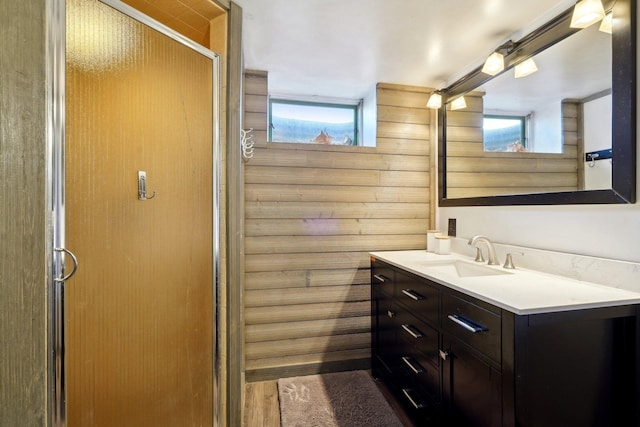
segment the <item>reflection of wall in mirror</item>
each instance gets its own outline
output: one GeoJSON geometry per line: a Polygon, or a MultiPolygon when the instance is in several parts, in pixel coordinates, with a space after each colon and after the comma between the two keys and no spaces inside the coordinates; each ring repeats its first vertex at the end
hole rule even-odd
{"type": "Polygon", "coordinates": [[[579,187],[577,137],[563,138],[563,147],[560,154],[520,152],[485,152],[483,148],[483,92],[473,92],[465,94],[467,108],[460,110],[446,112],[446,197],[450,199],[501,195],[543,193],[554,191],[576,191],[579,187]]]}
{"type": "MultiPolygon", "coordinates": [[[[612,124],[611,111],[611,94],[585,102],[583,105],[584,123],[584,146],[585,152],[589,152],[603,150],[611,148],[612,144],[611,135],[612,124]]],[[[612,165],[609,159],[592,162],[584,162],[584,166],[585,189],[589,190],[602,189],[608,189],[612,188],[612,175],[611,173],[612,165]]]]}
{"type": "Polygon", "coordinates": [[[556,102],[554,102],[544,108],[539,108],[533,113],[533,117],[530,121],[531,130],[530,131],[530,140],[528,145],[529,151],[539,153],[562,153],[561,122],[561,106],[556,102]]]}

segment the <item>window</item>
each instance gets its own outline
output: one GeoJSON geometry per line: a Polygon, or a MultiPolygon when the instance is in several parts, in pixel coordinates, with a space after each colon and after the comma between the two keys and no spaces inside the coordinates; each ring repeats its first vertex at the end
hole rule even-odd
{"type": "Polygon", "coordinates": [[[526,116],[520,116],[490,115],[485,115],[483,123],[483,144],[485,152],[528,152],[526,140],[526,116]]]}
{"type": "Polygon", "coordinates": [[[358,145],[359,137],[359,122],[361,102],[345,104],[337,103],[314,102],[280,99],[270,99],[269,107],[269,141],[315,144],[358,145]]]}

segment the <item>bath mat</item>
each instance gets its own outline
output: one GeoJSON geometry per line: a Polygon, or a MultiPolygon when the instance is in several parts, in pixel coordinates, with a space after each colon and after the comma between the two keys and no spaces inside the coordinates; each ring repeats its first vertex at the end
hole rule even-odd
{"type": "Polygon", "coordinates": [[[287,378],[278,380],[278,391],[280,403],[281,427],[404,427],[375,384],[369,373],[365,371],[351,371],[345,372],[287,378]]]}

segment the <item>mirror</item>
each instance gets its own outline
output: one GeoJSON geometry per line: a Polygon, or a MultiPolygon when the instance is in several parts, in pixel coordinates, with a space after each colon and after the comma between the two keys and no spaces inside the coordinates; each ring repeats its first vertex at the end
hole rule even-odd
{"type": "Polygon", "coordinates": [[[618,0],[604,6],[614,14],[613,35],[601,32],[598,23],[582,30],[570,28],[571,8],[532,33],[515,42],[509,51],[505,51],[505,71],[493,77],[482,72],[480,67],[442,91],[446,102],[439,111],[439,173],[441,206],[563,204],[635,203],[636,61],[635,0],[618,0]],[[538,66],[538,72],[521,78],[514,78],[514,67],[532,57],[538,66]],[[510,135],[505,128],[491,130],[488,125],[490,117],[507,118],[514,124],[510,135]],[[466,106],[460,109],[451,109],[451,102],[464,95],[466,106]]]}

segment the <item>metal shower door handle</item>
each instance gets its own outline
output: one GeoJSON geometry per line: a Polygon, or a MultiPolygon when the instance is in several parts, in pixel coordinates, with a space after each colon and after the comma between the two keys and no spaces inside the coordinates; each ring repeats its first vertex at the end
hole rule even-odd
{"type": "Polygon", "coordinates": [[[61,278],[54,278],[54,282],[60,283],[64,282],[69,279],[76,273],[78,265],[78,262],[76,257],[72,252],[65,248],[55,248],[54,251],[59,252],[63,252],[67,254],[72,258],[73,262],[73,268],[71,272],[65,276],[61,278]]]}

